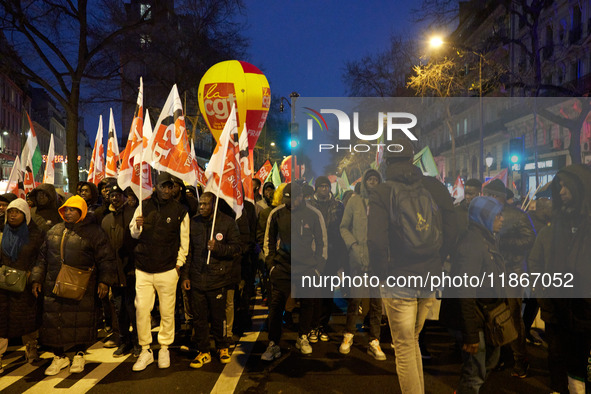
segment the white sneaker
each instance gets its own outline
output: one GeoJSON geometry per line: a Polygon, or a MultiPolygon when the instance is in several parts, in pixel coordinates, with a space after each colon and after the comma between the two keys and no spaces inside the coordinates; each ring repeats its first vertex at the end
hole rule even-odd
{"type": "Polygon", "coordinates": [[[135,371],[140,371],[144,370],[147,366],[154,362],[153,352],[149,349],[142,349],[142,350],[138,358],[138,359],[133,366],[132,370],[135,371]]]}
{"type": "Polygon", "coordinates": [[[56,375],[63,369],[69,366],[70,365],[70,361],[68,357],[59,357],[55,356],[51,364],[45,371],[45,375],[52,376],[56,375]]]}
{"type": "Polygon", "coordinates": [[[348,354],[353,343],[353,340],[354,334],[350,333],[345,333],[343,337],[343,340],[339,348],[339,352],[343,354],[348,354]]]}
{"type": "Polygon", "coordinates": [[[162,369],[170,367],[170,354],[168,348],[161,348],[158,354],[158,367],[162,369]]]}
{"type": "Polygon", "coordinates": [[[381,349],[380,344],[378,339],[374,339],[369,343],[369,347],[368,348],[367,353],[372,356],[377,360],[381,361],[386,360],[386,356],[384,352],[381,349]]]}
{"type": "Polygon", "coordinates": [[[302,335],[297,339],[296,344],[296,348],[300,350],[301,350],[302,354],[311,354],[312,352],[312,348],[308,340],[308,339],[307,335],[302,335]]]}
{"type": "Polygon", "coordinates": [[[279,346],[274,343],[274,341],[270,341],[268,346],[265,352],[262,354],[261,359],[265,361],[271,361],[277,358],[281,357],[281,351],[279,346]]]}
{"type": "Polygon", "coordinates": [[[72,361],[72,363],[70,367],[70,373],[79,373],[83,372],[85,364],[84,352],[78,352],[74,357],[72,361]]]}

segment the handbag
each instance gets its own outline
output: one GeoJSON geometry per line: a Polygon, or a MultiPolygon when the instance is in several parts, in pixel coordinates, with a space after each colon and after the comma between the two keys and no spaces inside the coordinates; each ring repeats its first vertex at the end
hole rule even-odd
{"type": "Polygon", "coordinates": [[[17,269],[3,265],[0,268],[0,289],[18,293],[23,292],[26,286],[27,280],[27,271],[17,269]]]}
{"type": "Polygon", "coordinates": [[[518,334],[512,315],[510,308],[506,299],[491,310],[489,310],[485,307],[483,307],[485,343],[495,346],[502,346],[512,342],[517,339],[518,334]]]}
{"type": "Polygon", "coordinates": [[[87,269],[69,266],[64,263],[64,242],[67,231],[65,228],[62,238],[60,247],[61,263],[61,267],[56,279],[55,285],[53,289],[53,294],[59,297],[79,301],[82,299],[87,289],[93,270],[93,268],[87,269]]]}

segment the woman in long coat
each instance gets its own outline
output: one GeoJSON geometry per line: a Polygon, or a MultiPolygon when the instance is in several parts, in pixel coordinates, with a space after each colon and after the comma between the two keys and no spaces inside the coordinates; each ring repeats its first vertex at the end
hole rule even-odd
{"type": "Polygon", "coordinates": [[[83,372],[85,363],[84,352],[88,346],[96,341],[99,300],[107,295],[109,287],[116,282],[116,265],[114,253],[103,230],[87,214],[87,203],[79,196],[73,196],[58,210],[64,221],[51,228],[43,245],[36,265],[32,272],[33,292],[36,295],[43,293],[43,323],[41,327],[41,343],[54,349],[54,360],[44,373],[48,375],[54,375],[71,363],[64,350],[73,348],[75,354],[70,369],[71,373],[83,372]],[[80,301],[58,297],[53,292],[57,276],[62,265],[62,259],[65,265],[86,269],[94,268],[84,296],[80,301]]]}
{"type": "MultiPolygon", "coordinates": [[[[20,198],[14,200],[8,205],[5,215],[5,224],[2,234],[0,264],[29,273],[37,259],[41,245],[44,239],[44,234],[32,220],[29,206],[25,200],[20,198]]],[[[1,358],[8,346],[8,339],[12,338],[21,337],[26,350],[25,354],[27,361],[31,362],[37,358],[37,339],[40,322],[38,311],[38,303],[31,293],[31,286],[27,285],[23,292],[14,292],[0,289],[0,374],[2,370],[1,358]]]]}

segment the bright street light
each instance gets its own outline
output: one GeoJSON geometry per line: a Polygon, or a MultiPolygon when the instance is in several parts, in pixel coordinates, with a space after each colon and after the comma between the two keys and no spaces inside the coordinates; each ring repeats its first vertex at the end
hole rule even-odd
{"type": "Polygon", "coordinates": [[[271,146],[275,147],[273,146],[275,146],[275,142],[271,142],[270,145],[271,146]]]}
{"type": "Polygon", "coordinates": [[[432,48],[437,48],[441,47],[444,43],[441,37],[439,36],[435,36],[431,38],[429,44],[432,48]]]}

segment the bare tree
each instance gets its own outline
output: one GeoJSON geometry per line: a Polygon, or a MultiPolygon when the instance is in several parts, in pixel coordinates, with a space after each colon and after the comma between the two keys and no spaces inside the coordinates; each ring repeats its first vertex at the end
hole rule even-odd
{"type": "Polygon", "coordinates": [[[392,36],[390,42],[390,47],[383,52],[371,55],[367,55],[360,59],[347,62],[345,68],[342,78],[346,85],[348,85],[348,92],[349,96],[365,97],[392,97],[400,95],[398,90],[406,87],[406,75],[414,64],[418,63],[416,45],[414,41],[397,36],[392,36]]]}
{"type": "MultiPolygon", "coordinates": [[[[107,80],[116,74],[118,70],[111,68],[103,68],[104,55],[112,44],[122,35],[137,28],[146,22],[145,15],[133,23],[114,26],[115,19],[110,18],[114,3],[100,1],[89,3],[85,0],[74,2],[62,0],[25,1],[13,0],[0,0],[0,27],[14,50],[19,56],[15,60],[20,70],[16,71],[30,81],[42,87],[64,108],[66,115],[66,146],[68,158],[77,158],[77,140],[79,117],[79,109],[83,80],[107,80]],[[93,13],[88,12],[89,6],[93,13]]],[[[75,189],[79,178],[77,160],[68,160],[68,175],[71,188],[75,189]]],[[[1,56],[7,56],[11,53],[2,53],[1,56]]]]}

